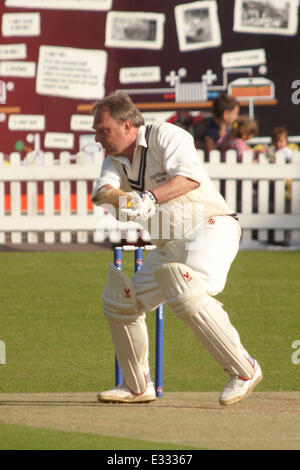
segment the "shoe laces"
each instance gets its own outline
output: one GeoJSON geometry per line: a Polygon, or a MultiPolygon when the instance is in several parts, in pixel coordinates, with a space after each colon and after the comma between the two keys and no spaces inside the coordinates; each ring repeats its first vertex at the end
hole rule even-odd
{"type": "Polygon", "coordinates": [[[232,376],[229,380],[227,386],[229,388],[234,388],[237,384],[242,383],[241,378],[240,380],[238,376],[232,376]]]}
{"type": "MultiPolygon", "coordinates": [[[[132,392],[128,387],[126,384],[122,383],[120,384],[114,389],[130,393],[132,394],[132,392]]],[[[147,385],[146,392],[148,389],[148,388],[152,386],[153,388],[153,382],[151,382],[147,383],[147,385]]]]}
{"type": "Polygon", "coordinates": [[[118,390],[124,391],[126,392],[130,392],[130,391],[126,384],[122,383],[120,384],[115,388],[118,390]]]}

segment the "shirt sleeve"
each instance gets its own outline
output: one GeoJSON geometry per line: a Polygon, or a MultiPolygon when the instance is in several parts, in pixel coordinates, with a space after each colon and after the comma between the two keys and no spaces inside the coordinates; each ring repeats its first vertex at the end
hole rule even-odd
{"type": "Polygon", "coordinates": [[[158,139],[163,155],[165,169],[171,178],[178,175],[184,176],[199,183],[203,182],[202,181],[201,161],[194,144],[194,140],[191,134],[177,126],[165,122],[160,128],[158,139]]]}
{"type": "Polygon", "coordinates": [[[105,185],[108,184],[118,189],[120,188],[121,177],[119,172],[115,165],[114,164],[111,157],[107,156],[104,160],[101,170],[100,175],[93,189],[91,197],[93,198],[93,194],[94,196],[100,188],[105,185]]]}

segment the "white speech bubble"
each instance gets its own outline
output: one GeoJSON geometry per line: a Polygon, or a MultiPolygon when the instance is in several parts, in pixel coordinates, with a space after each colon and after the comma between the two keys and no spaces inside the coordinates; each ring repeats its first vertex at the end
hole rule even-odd
{"type": "Polygon", "coordinates": [[[266,63],[266,54],[264,49],[257,49],[253,50],[249,50],[224,53],[222,56],[222,64],[223,68],[230,68],[244,66],[252,66],[264,64],[266,63]]]}
{"type": "Polygon", "coordinates": [[[10,114],[8,122],[8,128],[13,131],[16,130],[37,131],[41,131],[45,130],[45,116],[43,115],[16,114],[15,114],[10,114]]]}
{"type": "Polygon", "coordinates": [[[120,83],[124,84],[133,83],[153,83],[161,81],[161,71],[159,66],[150,66],[148,67],[128,67],[120,69],[119,79],[120,83]]]}
{"type": "Polygon", "coordinates": [[[4,4],[8,7],[16,7],[42,9],[46,9],[79,10],[87,10],[106,11],[112,8],[112,0],[6,0],[4,4]]]}
{"type": "Polygon", "coordinates": [[[107,53],[104,51],[52,46],[40,46],[37,72],[36,91],[38,94],[82,99],[98,99],[104,96],[105,90],[105,78],[107,66],[107,53]]]}
{"type": "Polygon", "coordinates": [[[173,116],[174,112],[175,111],[161,111],[155,112],[143,112],[142,114],[146,125],[156,124],[160,124],[165,122],[173,116]]]}
{"type": "Polygon", "coordinates": [[[1,62],[0,63],[0,76],[11,77],[17,77],[30,78],[35,77],[36,68],[36,64],[33,62],[10,61],[3,61],[1,62]]]}
{"type": "Polygon", "coordinates": [[[72,149],[74,146],[74,134],[69,133],[51,132],[46,132],[45,137],[44,144],[45,148],[69,149],[72,149]]]}
{"type": "Polygon", "coordinates": [[[70,129],[73,131],[92,131],[93,120],[93,116],[91,115],[72,115],[71,118],[70,125],[70,129]]]}
{"type": "Polygon", "coordinates": [[[7,37],[16,36],[37,36],[41,34],[40,25],[40,13],[4,13],[2,17],[2,35],[7,37]]]}
{"type": "Polygon", "coordinates": [[[26,44],[8,44],[6,45],[0,45],[0,60],[23,59],[27,58],[27,51],[26,44]]]}

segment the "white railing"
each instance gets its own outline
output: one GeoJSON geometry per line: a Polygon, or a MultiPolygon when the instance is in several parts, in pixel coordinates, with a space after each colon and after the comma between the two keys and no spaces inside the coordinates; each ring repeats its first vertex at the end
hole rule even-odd
{"type": "Polygon", "coordinates": [[[72,243],[72,233],[76,232],[76,242],[81,243],[88,243],[88,233],[95,230],[97,223],[96,209],[90,204],[89,197],[93,183],[98,178],[102,160],[102,153],[96,154],[91,158],[81,154],[73,156],[66,152],[62,152],[59,159],[54,159],[53,153],[47,152],[41,158],[33,153],[27,155],[26,161],[21,161],[19,153],[11,153],[8,165],[0,153],[0,243],[6,243],[9,234],[12,243],[21,243],[24,238],[22,234],[27,234],[27,243],[36,243],[40,240],[39,233],[44,234],[44,243],[54,243],[57,238],[55,233],[59,233],[59,241],[63,243],[72,243]]]}
{"type": "Polygon", "coordinates": [[[226,163],[220,163],[220,152],[214,151],[210,152],[209,163],[204,164],[209,175],[218,189],[221,190],[227,202],[238,214],[243,233],[243,242],[252,239],[254,229],[257,233],[258,240],[267,241],[270,231],[272,229],[275,242],[287,242],[291,245],[300,245],[300,152],[294,152],[292,163],[286,163],[284,154],[277,151],[275,163],[270,163],[263,154],[259,155],[258,160],[254,160],[252,151],[243,152],[243,163],[237,163],[235,150],[226,151],[226,163]]]}
{"type": "MultiPolygon", "coordinates": [[[[94,207],[90,200],[91,189],[99,174],[103,156],[99,152],[90,157],[82,154],[72,155],[63,151],[56,160],[51,152],[46,152],[42,159],[33,153],[27,155],[26,161],[21,161],[19,153],[11,153],[8,163],[0,152],[0,245],[9,241],[15,244],[24,241],[31,243],[43,242],[48,244],[57,242],[70,243],[74,240],[78,243],[88,243],[91,237],[94,242],[103,242],[103,231],[99,230],[99,221],[104,215],[103,209],[94,207]]],[[[252,151],[244,152],[243,163],[237,163],[235,151],[227,151],[226,162],[222,164],[219,151],[211,151],[209,162],[204,162],[203,153],[199,150],[199,156],[216,187],[221,191],[231,208],[239,214],[244,240],[252,240],[254,231],[259,240],[266,241],[271,229],[275,242],[284,242],[288,237],[289,245],[300,246],[300,153],[294,152],[292,163],[285,163],[284,156],[278,153],[275,163],[269,163],[262,154],[257,162],[253,162],[252,151]]],[[[114,232],[115,239],[110,241],[117,241],[118,235],[114,232]]],[[[130,225],[136,230],[137,225],[130,225]]]]}

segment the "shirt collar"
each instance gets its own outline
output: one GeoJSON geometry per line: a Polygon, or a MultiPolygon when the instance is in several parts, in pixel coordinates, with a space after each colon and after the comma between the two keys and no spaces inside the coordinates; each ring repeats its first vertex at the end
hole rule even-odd
{"type": "Polygon", "coordinates": [[[142,146],[147,148],[148,146],[145,135],[146,131],[146,127],[143,125],[144,126],[140,126],[138,132],[136,144],[136,150],[138,146],[142,146]]]}
{"type": "MultiPolygon", "coordinates": [[[[143,125],[139,127],[136,141],[135,152],[139,146],[148,147],[145,135],[146,131],[146,127],[143,125]]],[[[112,156],[110,157],[119,161],[119,162],[129,168],[131,167],[131,164],[127,157],[123,156],[112,156]]]]}

